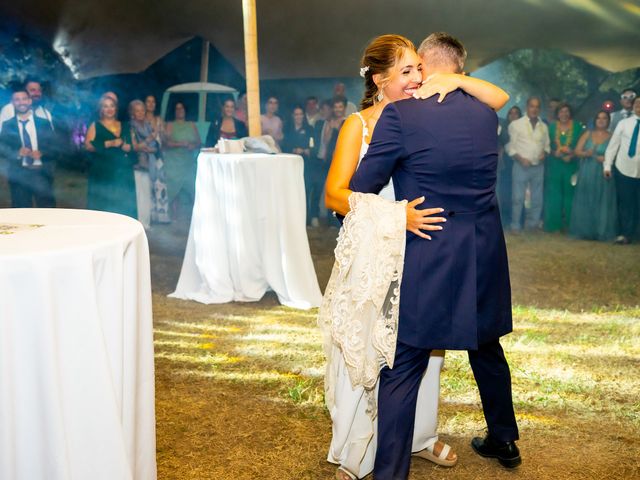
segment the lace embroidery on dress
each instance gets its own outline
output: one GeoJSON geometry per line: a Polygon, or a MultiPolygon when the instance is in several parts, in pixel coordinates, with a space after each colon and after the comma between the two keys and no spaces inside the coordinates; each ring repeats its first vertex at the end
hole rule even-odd
{"type": "Polygon", "coordinates": [[[335,401],[335,376],[331,374],[333,355],[343,355],[352,387],[362,386],[369,393],[370,415],[376,415],[375,399],[372,393],[378,379],[380,369],[386,365],[392,368],[395,354],[399,311],[400,285],[403,270],[406,235],[406,201],[395,202],[384,199],[377,195],[353,192],[349,198],[351,210],[345,218],[335,251],[335,262],[319,313],[318,322],[323,332],[325,353],[327,357],[327,374],[325,378],[325,395],[327,406],[331,409],[335,401]]]}

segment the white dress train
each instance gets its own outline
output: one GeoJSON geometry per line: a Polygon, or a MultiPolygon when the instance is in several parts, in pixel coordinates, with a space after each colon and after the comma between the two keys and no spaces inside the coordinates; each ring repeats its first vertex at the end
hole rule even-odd
{"type": "MultiPolygon", "coordinates": [[[[354,385],[352,381],[354,373],[352,368],[351,377],[341,346],[335,342],[335,331],[332,339],[327,320],[322,317],[327,314],[321,310],[319,322],[325,333],[325,349],[328,359],[326,375],[327,403],[332,421],[332,438],[327,459],[330,462],[341,466],[359,478],[363,478],[373,471],[377,438],[377,419],[378,367],[373,388],[366,389],[362,384],[354,385]]],[[[444,360],[443,356],[432,355],[420,386],[418,394],[412,452],[416,452],[432,446],[437,440],[438,409],[440,390],[440,374],[444,360]]],[[[368,134],[366,123],[359,113],[355,113],[363,123],[363,135],[360,156],[361,161],[369,147],[365,139],[368,134]]],[[[395,201],[392,182],[379,195],[385,199],[395,201]]],[[[392,364],[396,336],[392,336],[393,348],[387,354],[386,363],[383,358],[379,364],[392,364]]],[[[337,259],[327,292],[330,288],[334,276],[340,268],[337,259]]],[[[402,242],[404,242],[404,227],[402,227],[402,242]]],[[[395,305],[396,323],[397,324],[397,305],[395,305]]],[[[393,289],[393,282],[387,289],[393,289]]],[[[402,258],[404,254],[404,246],[402,246],[402,258]]],[[[383,296],[390,297],[385,291],[383,296]]],[[[338,258],[338,247],[335,254],[338,258]]],[[[354,383],[362,383],[359,379],[354,383]]],[[[348,245],[345,250],[350,251],[348,245]]],[[[324,295],[332,295],[328,292],[324,295]]],[[[401,277],[401,266],[399,272],[401,277]]]]}

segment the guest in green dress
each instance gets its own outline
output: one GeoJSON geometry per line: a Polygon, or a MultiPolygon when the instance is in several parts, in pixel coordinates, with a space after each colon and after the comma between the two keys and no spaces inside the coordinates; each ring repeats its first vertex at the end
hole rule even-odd
{"type": "Polygon", "coordinates": [[[599,111],[594,122],[595,130],[585,132],[580,138],[575,150],[575,156],[581,159],[578,173],[571,218],[570,229],[571,236],[582,239],[608,241],[614,239],[616,235],[617,219],[617,209],[615,183],[612,178],[605,178],[603,174],[604,155],[612,134],[608,130],[610,122],[610,114],[605,111],[599,111]]]}
{"type": "Polygon", "coordinates": [[[557,120],[549,125],[549,133],[552,151],[545,163],[544,216],[544,230],[551,232],[568,229],[573,201],[575,175],[578,169],[578,162],[574,155],[574,149],[583,131],[584,127],[581,123],[573,120],[571,107],[564,103],[558,106],[556,116],[557,120]]]}
{"type": "Polygon", "coordinates": [[[137,218],[135,186],[133,168],[134,159],[129,154],[131,147],[131,143],[128,132],[117,119],[117,102],[109,96],[103,96],[99,103],[99,120],[91,124],[88,129],[85,140],[85,148],[89,152],[88,189],[87,208],[123,214],[133,218],[137,218]]]}
{"type": "Polygon", "coordinates": [[[163,145],[163,150],[165,177],[169,201],[174,212],[178,209],[180,196],[186,196],[187,203],[193,203],[195,194],[196,161],[201,142],[197,128],[194,122],[186,120],[186,112],[185,105],[181,102],[176,102],[174,113],[174,120],[167,123],[165,127],[163,145]]]}

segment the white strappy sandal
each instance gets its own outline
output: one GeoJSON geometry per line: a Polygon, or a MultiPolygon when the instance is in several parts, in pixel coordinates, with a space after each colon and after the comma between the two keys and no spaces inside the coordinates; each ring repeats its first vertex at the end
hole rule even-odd
{"type": "Polygon", "coordinates": [[[448,456],[451,450],[451,447],[445,443],[439,455],[436,456],[434,453],[434,443],[428,447],[418,452],[412,453],[412,455],[432,462],[438,465],[445,467],[452,467],[456,464],[458,460],[457,456],[451,460],[447,459],[448,456]]]}

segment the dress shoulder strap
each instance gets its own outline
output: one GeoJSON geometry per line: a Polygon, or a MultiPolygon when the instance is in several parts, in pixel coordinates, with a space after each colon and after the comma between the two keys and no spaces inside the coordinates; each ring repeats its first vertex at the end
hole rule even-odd
{"type": "Polygon", "coordinates": [[[369,135],[368,127],[364,118],[360,112],[355,112],[351,115],[354,115],[358,117],[362,123],[363,130],[362,131],[362,136],[363,142],[367,143],[365,141],[365,140],[369,135]]]}

